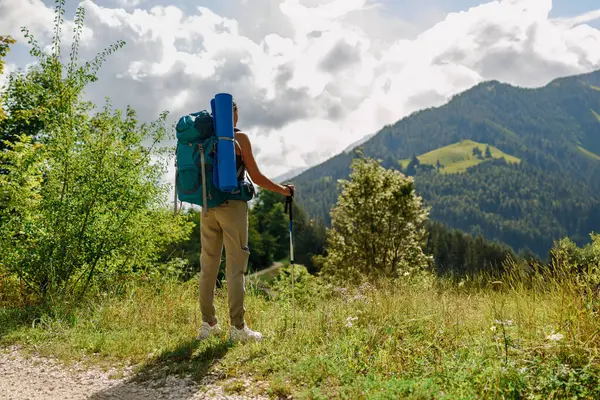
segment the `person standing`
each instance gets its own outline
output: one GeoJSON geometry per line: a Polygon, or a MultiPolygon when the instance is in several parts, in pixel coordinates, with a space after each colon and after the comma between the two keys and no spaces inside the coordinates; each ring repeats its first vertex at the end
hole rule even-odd
{"type": "MultiPolygon", "coordinates": [[[[248,203],[243,200],[229,200],[201,215],[201,252],[200,291],[200,305],[203,322],[197,340],[203,340],[220,332],[214,304],[215,288],[224,244],[225,249],[227,292],[230,319],[231,323],[230,337],[231,341],[261,341],[262,333],[251,330],[247,325],[244,318],[246,309],[244,305],[245,291],[245,273],[247,269],[250,252],[248,245],[248,203]]],[[[233,110],[236,151],[236,169],[240,178],[247,170],[253,182],[264,189],[279,193],[285,196],[294,196],[294,186],[277,184],[262,174],[253,155],[251,142],[248,136],[237,128],[238,116],[238,106],[234,100],[233,110]]]]}

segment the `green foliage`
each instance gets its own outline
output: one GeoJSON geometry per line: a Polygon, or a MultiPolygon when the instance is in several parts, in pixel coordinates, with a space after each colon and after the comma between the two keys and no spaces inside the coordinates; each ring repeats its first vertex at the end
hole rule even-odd
{"type": "MultiPolygon", "coordinates": [[[[275,254],[275,260],[279,260],[285,257],[289,257],[289,215],[285,214],[285,198],[275,193],[262,190],[259,195],[259,200],[252,211],[259,222],[257,230],[264,239],[273,240],[274,244],[271,251],[265,246],[265,252],[275,254]],[[282,255],[278,259],[277,255],[282,255]]],[[[294,200],[292,204],[293,210],[293,233],[295,262],[305,266],[311,274],[317,272],[318,268],[313,262],[313,257],[325,253],[325,225],[318,220],[309,219],[305,211],[294,200]]]]}
{"type": "Polygon", "coordinates": [[[490,146],[488,145],[486,146],[485,155],[486,160],[487,158],[491,158],[493,157],[490,146]]]}
{"type": "MultiPolygon", "coordinates": [[[[593,73],[559,79],[542,88],[525,89],[494,82],[484,82],[456,96],[446,105],[421,111],[385,127],[363,145],[365,155],[382,160],[383,167],[400,168],[398,162],[467,140],[488,145],[494,159],[495,148],[522,161],[518,165],[492,159],[470,167],[462,174],[450,173],[444,161],[440,173],[422,167],[405,170],[406,175],[415,175],[415,189],[431,209],[430,218],[467,233],[508,244],[516,253],[528,248],[538,257],[545,259],[555,240],[568,236],[579,245],[588,240],[588,233],[600,226],[600,161],[580,151],[579,146],[594,154],[600,154],[600,139],[597,116],[589,110],[600,110],[600,95],[591,86],[600,87],[600,70],[593,73]]],[[[292,179],[298,190],[298,200],[311,218],[321,218],[327,225],[331,223],[330,210],[341,190],[334,183],[349,176],[353,153],[342,153],[292,179]]],[[[437,164],[434,158],[429,165],[437,164]]]]}
{"type": "MultiPolygon", "coordinates": [[[[4,36],[0,35],[0,75],[3,75],[5,62],[3,59],[7,54],[10,49],[10,45],[17,42],[10,36],[4,36]]],[[[4,118],[5,116],[3,108],[0,108],[0,123],[4,118]]],[[[0,97],[0,104],[4,103],[3,102],[0,97]]]]}
{"type": "Polygon", "coordinates": [[[32,144],[30,137],[24,135],[16,143],[8,143],[8,149],[0,152],[0,168],[4,173],[0,174],[0,248],[4,249],[3,254],[0,258],[0,275],[11,272],[9,266],[19,262],[24,255],[19,254],[15,242],[20,242],[36,234],[42,216],[37,212],[43,199],[40,193],[42,188],[41,157],[41,146],[32,144]]]}
{"type": "MultiPolygon", "coordinates": [[[[259,190],[258,200],[250,212],[257,221],[256,232],[262,239],[258,250],[268,256],[270,261],[277,261],[289,256],[289,217],[285,212],[285,198],[278,194],[264,190],[259,190]]],[[[295,261],[305,266],[311,272],[317,272],[312,260],[313,256],[324,254],[325,228],[323,224],[316,220],[309,220],[305,212],[295,201],[293,206],[293,228],[295,261]]],[[[270,264],[262,263],[259,269],[270,266],[270,264]]],[[[251,247],[251,253],[258,249],[251,247]]]]}
{"type": "Polygon", "coordinates": [[[572,180],[566,180],[561,176],[546,173],[529,165],[519,166],[507,163],[502,160],[492,160],[473,168],[466,174],[454,175],[451,180],[440,174],[424,174],[417,177],[415,182],[416,190],[424,197],[431,208],[431,218],[474,235],[482,234],[487,240],[496,240],[509,245],[518,253],[527,248],[531,249],[537,257],[544,259],[555,240],[568,236],[581,245],[589,237],[588,233],[600,224],[600,204],[590,188],[572,180]],[[580,235],[572,232],[587,232],[580,235]]]}
{"type": "Polygon", "coordinates": [[[16,41],[10,36],[11,35],[7,36],[0,35],[0,73],[1,75],[4,71],[4,65],[5,63],[3,59],[7,55],[9,50],[10,50],[10,45],[16,43],[16,41]]]}
{"type": "Polygon", "coordinates": [[[270,288],[275,294],[275,300],[280,301],[286,300],[290,301],[292,294],[292,268],[294,269],[293,273],[294,277],[294,300],[300,304],[303,309],[310,309],[316,307],[320,302],[324,300],[327,291],[320,279],[309,273],[306,267],[299,265],[293,266],[289,264],[280,268],[277,275],[269,284],[270,288]]]}
{"type": "Polygon", "coordinates": [[[25,73],[11,74],[6,90],[3,107],[10,117],[0,124],[0,139],[14,141],[19,135],[26,134],[39,141],[50,140],[53,130],[60,126],[76,125],[78,116],[92,110],[92,104],[81,102],[81,96],[86,85],[97,80],[97,72],[108,56],[125,45],[125,41],[117,41],[95,56],[93,60],[81,64],[78,57],[80,40],[84,25],[85,9],[79,5],[75,14],[71,52],[66,66],[61,61],[61,34],[65,9],[64,0],[56,0],[55,15],[55,28],[50,53],[45,52],[27,28],[21,29],[31,48],[30,54],[37,59],[37,64],[25,73]]]}
{"type": "Polygon", "coordinates": [[[282,196],[280,194],[261,189],[257,201],[252,208],[252,212],[256,218],[256,231],[262,236],[262,251],[269,257],[269,261],[280,260],[287,256],[289,252],[289,237],[287,217],[284,211],[284,204],[282,196]]]}
{"type": "Polygon", "coordinates": [[[423,225],[427,219],[428,211],[422,206],[420,197],[416,196],[413,186],[413,180],[394,170],[386,170],[375,160],[358,156],[353,162],[349,181],[341,181],[342,191],[337,204],[332,212],[332,229],[328,232],[327,245],[328,252],[323,273],[344,278],[358,279],[362,276],[374,278],[383,276],[396,277],[415,275],[428,267],[430,260],[422,251],[426,233],[423,225]]]}
{"type": "Polygon", "coordinates": [[[576,276],[578,283],[584,287],[593,287],[596,291],[600,286],[600,235],[596,234],[591,234],[591,243],[579,248],[570,238],[564,238],[556,243],[551,252],[551,264],[553,271],[570,276],[576,276]]]}
{"type": "Polygon", "coordinates": [[[102,110],[94,111],[94,105],[81,101],[81,94],[86,84],[96,79],[95,73],[107,55],[123,44],[112,46],[93,60],[78,67],[77,51],[83,24],[83,7],[77,11],[73,46],[68,66],[60,62],[60,33],[65,2],[58,0],[56,10],[55,34],[51,54],[44,53],[27,31],[26,35],[39,64],[25,74],[19,73],[11,75],[5,96],[7,116],[0,124],[4,147],[0,168],[6,173],[2,177],[0,213],[2,253],[0,257],[1,268],[19,277],[30,292],[45,301],[60,297],[83,296],[91,286],[108,287],[121,276],[152,268],[165,247],[172,241],[186,237],[190,228],[183,218],[174,218],[166,206],[168,186],[161,181],[167,169],[165,151],[156,145],[166,137],[164,112],[156,122],[138,125],[134,109],[112,111],[108,100],[102,110]]]}
{"type": "Polygon", "coordinates": [[[427,241],[424,250],[426,254],[432,255],[435,265],[435,270],[438,276],[450,276],[458,278],[471,277],[484,273],[489,276],[500,276],[504,271],[504,266],[512,262],[518,261],[518,257],[514,253],[510,247],[500,243],[485,240],[480,234],[474,237],[457,230],[449,229],[439,222],[428,221],[426,228],[428,232],[427,241]]]}

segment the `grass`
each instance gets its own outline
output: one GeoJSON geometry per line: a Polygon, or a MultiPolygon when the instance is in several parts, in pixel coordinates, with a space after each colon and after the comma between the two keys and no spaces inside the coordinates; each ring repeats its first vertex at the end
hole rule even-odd
{"type": "Polygon", "coordinates": [[[578,146],[579,150],[589,157],[594,158],[592,159],[600,160],[600,156],[580,146],[578,146]]]}
{"type": "MultiPolygon", "coordinates": [[[[247,292],[247,323],[265,334],[265,340],[259,344],[231,345],[227,339],[226,293],[224,288],[217,292],[216,305],[226,333],[205,343],[193,341],[200,320],[196,282],[165,282],[154,285],[132,285],[124,296],[93,301],[69,312],[38,313],[35,325],[26,313],[5,307],[0,312],[0,322],[3,326],[1,344],[19,343],[30,349],[71,362],[81,360],[98,364],[137,364],[137,379],[173,374],[188,374],[199,380],[211,369],[217,368],[224,379],[248,374],[269,383],[268,393],[273,397],[371,399],[409,398],[413,399],[600,398],[598,298],[586,296],[573,284],[541,278],[530,281],[534,289],[522,284],[466,285],[440,281],[432,284],[384,283],[377,287],[366,285],[356,288],[334,288],[312,280],[296,287],[297,325],[292,324],[289,298],[284,291],[270,300],[252,287],[247,292]]],[[[242,389],[233,382],[225,389],[232,394],[242,389]]]]}
{"type": "Polygon", "coordinates": [[[600,122],[600,114],[599,114],[593,110],[592,111],[592,112],[598,121],[600,122]]]}
{"type": "Polygon", "coordinates": [[[592,85],[590,86],[593,90],[600,91],[600,87],[599,87],[592,85]]]}
{"type": "MultiPolygon", "coordinates": [[[[468,168],[479,164],[486,161],[486,159],[481,159],[473,155],[473,148],[478,147],[484,155],[487,144],[480,143],[470,140],[463,140],[463,141],[446,146],[426,153],[417,157],[422,164],[426,164],[436,166],[438,160],[443,167],[440,171],[443,173],[460,173],[465,172],[468,168]]],[[[493,158],[504,158],[507,162],[514,163],[519,163],[520,159],[509,155],[490,145],[490,151],[493,158]]],[[[399,161],[402,168],[406,168],[411,159],[408,159],[399,161]]]]}

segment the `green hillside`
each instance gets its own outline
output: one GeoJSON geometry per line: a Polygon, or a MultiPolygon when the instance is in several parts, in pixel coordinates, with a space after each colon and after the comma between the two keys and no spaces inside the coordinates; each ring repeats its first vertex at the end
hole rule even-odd
{"type": "MultiPolygon", "coordinates": [[[[568,235],[578,243],[588,242],[589,232],[600,230],[600,160],[590,155],[600,155],[600,138],[599,115],[589,110],[600,110],[600,71],[588,74],[560,78],[543,87],[534,89],[516,87],[495,81],[482,83],[456,96],[444,106],[422,110],[383,128],[362,146],[364,155],[380,159],[385,167],[400,169],[414,176],[417,190],[431,208],[431,218],[468,233],[481,234],[487,239],[505,242],[517,251],[527,249],[544,258],[555,240],[568,235]],[[503,159],[496,158],[482,162],[465,161],[469,168],[454,159],[447,167],[464,172],[459,174],[439,173],[434,166],[438,159],[448,159],[461,141],[490,145],[493,154],[507,154],[503,159]],[[405,160],[409,160],[417,154],[425,164],[415,171],[409,170],[405,160]]],[[[339,192],[336,181],[347,177],[353,153],[342,153],[292,179],[298,188],[297,199],[312,217],[320,218],[329,224],[329,211],[339,192]]]]}
{"type": "MultiPolygon", "coordinates": [[[[520,159],[509,155],[490,145],[491,158],[485,157],[487,145],[469,140],[464,140],[429,152],[416,157],[423,164],[429,165],[436,167],[439,163],[441,167],[439,172],[444,173],[460,173],[464,172],[471,167],[490,160],[503,158],[508,162],[515,163],[519,163],[520,159]],[[476,148],[481,152],[481,156],[475,156],[472,149],[476,148]]],[[[402,169],[406,169],[411,161],[410,159],[404,159],[399,162],[402,169]]]]}
{"type": "Polygon", "coordinates": [[[600,160],[600,156],[587,150],[580,146],[579,147],[579,148],[583,153],[589,157],[594,158],[592,159],[600,160]]]}

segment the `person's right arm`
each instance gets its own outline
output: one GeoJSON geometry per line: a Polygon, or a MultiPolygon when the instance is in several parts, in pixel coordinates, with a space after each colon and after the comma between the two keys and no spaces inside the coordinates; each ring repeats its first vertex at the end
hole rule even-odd
{"type": "Polygon", "coordinates": [[[235,135],[236,141],[239,143],[243,158],[244,164],[253,182],[264,189],[279,193],[285,196],[291,196],[294,188],[291,184],[291,189],[288,187],[274,182],[270,179],[262,174],[257,164],[252,152],[252,147],[248,136],[242,132],[237,132],[235,135]]]}

